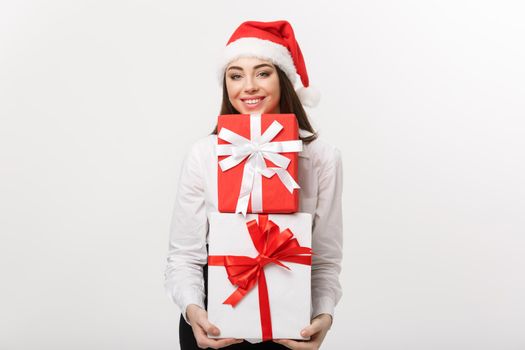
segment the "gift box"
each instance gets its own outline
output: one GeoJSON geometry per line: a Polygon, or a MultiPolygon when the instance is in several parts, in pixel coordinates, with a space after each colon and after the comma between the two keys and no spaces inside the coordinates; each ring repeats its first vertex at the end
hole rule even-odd
{"type": "Polygon", "coordinates": [[[302,142],[298,138],[298,124],[294,114],[236,114],[218,116],[217,136],[218,174],[218,208],[219,212],[242,213],[293,213],[298,211],[299,201],[297,178],[298,154],[302,149],[302,142]]]}
{"type": "Polygon", "coordinates": [[[214,338],[235,338],[246,339],[253,342],[281,338],[307,340],[299,332],[310,323],[311,301],[311,214],[305,213],[264,215],[248,214],[246,218],[238,214],[220,213],[211,213],[209,217],[208,298],[207,308],[209,321],[220,329],[220,336],[214,338]]]}

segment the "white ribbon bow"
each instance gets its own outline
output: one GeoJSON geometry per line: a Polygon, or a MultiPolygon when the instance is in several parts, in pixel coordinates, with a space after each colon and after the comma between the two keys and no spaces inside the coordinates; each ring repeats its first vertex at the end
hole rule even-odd
{"type": "Polygon", "coordinates": [[[270,142],[284,127],[275,120],[261,136],[261,114],[252,114],[250,118],[250,140],[223,127],[217,137],[230,143],[216,145],[217,155],[230,155],[219,162],[222,171],[225,171],[237,165],[248,157],[244,167],[240,191],[238,198],[235,212],[246,216],[249,200],[251,194],[252,213],[262,213],[262,176],[269,178],[276,174],[290,193],[299,186],[287,170],[290,159],[278,153],[289,152],[302,152],[302,141],[298,140],[274,142],[270,142]],[[278,167],[267,167],[264,157],[274,163],[278,167]]]}

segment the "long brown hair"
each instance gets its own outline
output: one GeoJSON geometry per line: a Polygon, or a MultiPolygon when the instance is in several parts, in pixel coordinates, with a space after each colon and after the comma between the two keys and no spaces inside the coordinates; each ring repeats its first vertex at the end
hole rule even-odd
{"type": "MultiPolygon", "coordinates": [[[[276,65],[274,65],[278,74],[280,87],[280,113],[284,114],[287,113],[291,113],[295,114],[300,129],[306,130],[314,134],[307,137],[299,137],[304,143],[308,144],[317,138],[317,132],[315,132],[299,99],[291,82],[283,71],[276,65]]],[[[240,114],[233,106],[229,99],[226,84],[226,74],[223,80],[223,94],[220,114],[240,114]]],[[[212,132],[212,134],[217,134],[217,124],[212,132]]]]}

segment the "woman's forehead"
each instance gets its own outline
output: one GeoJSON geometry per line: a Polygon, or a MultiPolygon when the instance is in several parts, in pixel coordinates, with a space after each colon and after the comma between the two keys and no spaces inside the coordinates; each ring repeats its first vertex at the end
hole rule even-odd
{"type": "Polygon", "coordinates": [[[230,68],[230,67],[251,68],[263,64],[267,64],[273,67],[274,67],[274,65],[271,61],[264,59],[263,59],[256,57],[241,57],[234,60],[229,63],[226,69],[230,68]]]}

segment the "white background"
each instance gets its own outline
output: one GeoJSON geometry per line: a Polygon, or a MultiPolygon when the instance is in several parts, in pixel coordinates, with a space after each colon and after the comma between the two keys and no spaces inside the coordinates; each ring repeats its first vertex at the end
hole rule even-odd
{"type": "Polygon", "coordinates": [[[322,138],[341,148],[344,159],[345,256],[342,277],[344,296],[337,308],[335,322],[322,348],[366,350],[525,349],[525,214],[525,135],[525,5],[520,1],[291,1],[248,2],[244,1],[5,1],[0,3],[0,349],[178,349],[178,311],[162,291],[170,219],[182,157],[194,141],[210,132],[219,111],[221,91],[216,79],[216,58],[234,29],[244,20],[290,20],[305,56],[312,84],[324,94],[320,106],[309,113],[322,138]]]}

